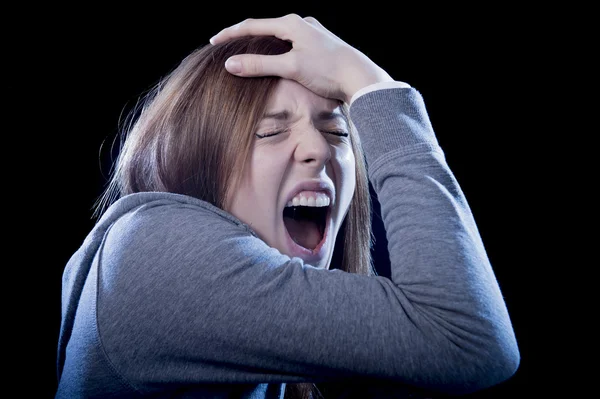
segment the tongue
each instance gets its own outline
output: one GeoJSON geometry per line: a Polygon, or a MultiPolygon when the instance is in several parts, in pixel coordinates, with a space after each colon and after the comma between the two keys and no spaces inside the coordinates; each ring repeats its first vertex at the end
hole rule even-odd
{"type": "Polygon", "coordinates": [[[316,223],[309,220],[298,220],[288,217],[284,217],[284,223],[290,235],[295,242],[305,248],[310,249],[314,249],[318,245],[322,238],[322,236],[316,223]]]}

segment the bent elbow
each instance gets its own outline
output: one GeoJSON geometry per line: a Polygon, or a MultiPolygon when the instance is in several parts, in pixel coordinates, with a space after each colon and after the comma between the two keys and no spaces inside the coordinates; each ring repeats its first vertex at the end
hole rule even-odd
{"type": "Polygon", "coordinates": [[[487,366],[491,376],[488,382],[488,386],[496,385],[510,379],[517,371],[519,367],[521,359],[520,352],[516,341],[513,335],[512,339],[503,340],[496,344],[497,349],[494,354],[495,359],[489,359],[487,366]]]}
{"type": "MultiPolygon", "coordinates": [[[[463,370],[470,370],[462,375],[464,379],[458,390],[462,392],[453,392],[460,394],[466,394],[486,389],[507,381],[516,373],[519,367],[521,358],[519,349],[513,334],[513,337],[503,337],[506,339],[498,339],[488,343],[485,348],[475,352],[462,359],[461,363],[466,362],[470,363],[470,366],[464,367],[463,370]]],[[[462,365],[457,364],[458,368],[462,365]]]]}

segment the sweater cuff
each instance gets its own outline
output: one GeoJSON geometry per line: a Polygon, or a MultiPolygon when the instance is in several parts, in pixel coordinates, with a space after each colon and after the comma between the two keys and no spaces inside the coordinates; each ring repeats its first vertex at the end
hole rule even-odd
{"type": "Polygon", "coordinates": [[[350,101],[350,105],[359,97],[369,92],[381,89],[394,88],[410,88],[411,86],[405,82],[397,81],[390,82],[381,82],[372,84],[361,89],[356,92],[352,97],[350,101]]]}

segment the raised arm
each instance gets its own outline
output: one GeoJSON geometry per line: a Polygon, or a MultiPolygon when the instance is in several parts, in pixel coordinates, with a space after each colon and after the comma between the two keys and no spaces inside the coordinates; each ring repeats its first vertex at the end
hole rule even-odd
{"type": "Polygon", "coordinates": [[[258,383],[271,382],[334,382],[343,379],[371,378],[407,384],[428,389],[456,393],[470,392],[502,382],[514,373],[519,363],[519,354],[508,314],[469,207],[433,136],[420,95],[412,88],[373,91],[357,99],[350,110],[360,132],[380,139],[364,142],[371,168],[370,175],[380,200],[388,240],[392,272],[391,279],[315,268],[268,246],[235,218],[200,201],[178,196],[137,210],[110,229],[101,259],[100,281],[111,296],[99,295],[99,330],[112,364],[140,391],[151,389],[158,368],[162,379],[186,382],[258,383]],[[139,288],[132,294],[132,279],[139,288]]]}

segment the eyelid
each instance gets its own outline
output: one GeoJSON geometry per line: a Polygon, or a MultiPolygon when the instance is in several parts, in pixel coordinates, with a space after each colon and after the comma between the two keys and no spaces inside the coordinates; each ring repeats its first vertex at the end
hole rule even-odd
{"type": "Polygon", "coordinates": [[[263,134],[264,135],[261,135],[257,133],[255,133],[255,136],[260,139],[262,138],[266,138],[271,137],[277,135],[281,133],[284,133],[289,131],[289,129],[284,129],[286,130],[281,130],[263,134]]]}
{"type": "Polygon", "coordinates": [[[342,137],[348,137],[349,135],[350,134],[344,131],[338,130],[333,130],[329,131],[321,131],[330,134],[331,134],[342,137]]]}
{"type": "MultiPolygon", "coordinates": [[[[255,133],[255,136],[260,139],[262,138],[266,138],[271,137],[277,135],[281,133],[289,132],[289,128],[284,130],[271,132],[260,135],[262,134],[255,133]]],[[[341,137],[348,137],[349,133],[346,132],[341,130],[321,130],[322,133],[332,134],[333,135],[341,137]]]]}

